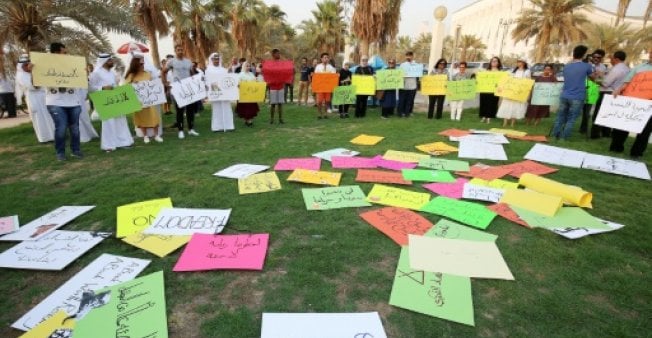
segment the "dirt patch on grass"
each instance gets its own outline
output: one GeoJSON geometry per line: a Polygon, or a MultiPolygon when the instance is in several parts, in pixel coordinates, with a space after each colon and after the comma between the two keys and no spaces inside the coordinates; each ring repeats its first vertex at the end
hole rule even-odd
{"type": "Polygon", "coordinates": [[[259,283],[260,274],[257,272],[242,272],[226,285],[220,292],[220,300],[223,305],[227,307],[229,311],[235,311],[236,309],[244,306],[255,313],[260,310],[265,291],[261,290],[259,283]]]}
{"type": "Polygon", "coordinates": [[[585,301],[589,303],[594,307],[598,307],[603,308],[614,314],[615,314],[619,317],[627,319],[635,319],[639,317],[639,314],[635,311],[624,309],[620,309],[615,307],[609,299],[605,295],[601,294],[593,294],[584,297],[585,301]]]}
{"type": "Polygon", "coordinates": [[[198,325],[201,321],[200,315],[197,313],[196,308],[202,305],[208,304],[211,300],[203,295],[196,297],[187,302],[180,302],[170,311],[170,315],[168,317],[168,321],[169,335],[172,337],[200,337],[200,325],[198,325]]]}

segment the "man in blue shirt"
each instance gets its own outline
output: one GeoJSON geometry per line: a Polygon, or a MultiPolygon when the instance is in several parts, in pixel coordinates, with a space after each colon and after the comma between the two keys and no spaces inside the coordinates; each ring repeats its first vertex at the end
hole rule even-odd
{"type": "Polygon", "coordinates": [[[575,121],[582,111],[586,95],[586,81],[587,77],[593,79],[593,71],[590,64],[581,62],[588,49],[586,46],[580,45],[574,48],[573,53],[573,60],[565,66],[563,71],[564,79],[564,84],[560,98],[560,103],[557,115],[552,132],[552,136],[558,139],[566,140],[570,137],[575,121]]]}

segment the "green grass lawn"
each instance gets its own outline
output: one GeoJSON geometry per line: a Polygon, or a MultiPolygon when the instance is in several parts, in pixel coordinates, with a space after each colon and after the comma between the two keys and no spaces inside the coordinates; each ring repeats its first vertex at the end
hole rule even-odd
{"type": "MultiPolygon", "coordinates": [[[[175,207],[233,209],[225,234],[270,232],[270,245],[263,272],[219,271],[180,273],[171,272],[181,250],[161,259],[114,238],[107,239],[59,273],[1,269],[0,285],[0,337],[15,337],[21,333],[8,326],[103,252],[153,260],[141,275],[164,270],[170,337],[259,337],[262,312],[348,312],[379,311],[388,337],[457,337],[486,336],[533,337],[604,337],[649,336],[652,329],[652,283],[650,215],[651,182],[588,170],[564,168],[547,177],[594,192],[592,215],[627,225],[619,231],[571,241],[543,229],[530,230],[497,217],[486,231],[498,235],[497,243],[516,280],[472,280],[476,327],[471,327],[393,307],[388,302],[400,249],[394,242],[362,220],[357,213],[371,208],[306,212],[300,188],[314,187],[285,181],[290,172],[279,172],[283,190],[263,194],[239,195],[236,181],[212,176],[214,172],[236,163],[273,164],[281,157],[306,157],[313,153],[341,146],[361,152],[362,157],[385,153],[387,149],[415,151],[414,145],[446,140],[436,133],[447,128],[488,128],[477,118],[477,110],[465,110],[462,122],[426,119],[425,113],[417,113],[413,118],[380,120],[378,108],[370,109],[366,118],[316,120],[315,108],[285,105],[285,125],[270,125],[267,106],[249,129],[238,118],[235,132],[210,133],[210,112],[204,111],[197,120],[199,136],[178,140],[175,131],[167,130],[162,144],[144,144],[140,138],[132,149],[103,153],[97,140],[82,145],[85,159],[56,162],[52,144],[38,144],[30,124],[0,131],[0,216],[18,214],[23,224],[62,205],[97,205],[95,209],[61,229],[115,231],[116,206],[149,199],[171,197],[175,207]],[[348,141],[361,133],[386,136],[377,146],[355,146],[348,141]]],[[[607,155],[609,140],[587,140],[577,133],[562,146],[607,155]]],[[[519,161],[535,143],[514,140],[505,147],[510,163],[519,161]]],[[[548,134],[552,118],[537,127],[516,126],[531,134],[548,134]]],[[[343,170],[341,185],[355,184],[355,170],[343,170]]],[[[421,213],[434,223],[440,219],[436,215],[421,213]]],[[[1,242],[2,252],[16,243],[1,242]]],[[[373,184],[359,183],[366,194],[373,184]]],[[[322,170],[331,171],[329,162],[322,162],[322,170]]],[[[166,115],[165,124],[170,125],[175,118],[166,115]]],[[[644,159],[649,165],[651,158],[649,149],[644,159]]],[[[419,185],[407,189],[425,192],[419,185]]],[[[501,127],[497,120],[490,126],[501,127]]]]}

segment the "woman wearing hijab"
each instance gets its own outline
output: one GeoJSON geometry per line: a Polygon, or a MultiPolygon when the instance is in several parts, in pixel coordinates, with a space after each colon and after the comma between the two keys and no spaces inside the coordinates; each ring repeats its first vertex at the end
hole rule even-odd
{"type": "MultiPolygon", "coordinates": [[[[148,129],[153,130],[155,135],[154,140],[157,142],[163,142],[162,138],[158,133],[158,128],[160,124],[160,118],[154,107],[150,106],[151,107],[145,107],[133,115],[134,124],[142,133],[144,135],[143,140],[146,144],[150,142],[148,131],[148,129]]],[[[150,81],[152,78],[151,74],[145,70],[145,64],[143,55],[134,54],[128,69],[125,75],[125,83],[131,83],[145,81],[150,81]]]]}
{"type": "MultiPolygon", "coordinates": [[[[234,130],[233,112],[229,101],[211,101],[212,111],[211,130],[215,132],[218,131],[223,131],[234,130]]],[[[212,53],[209,57],[205,74],[207,80],[218,78],[227,74],[228,73],[227,69],[222,66],[222,58],[220,54],[216,53],[212,53]]],[[[206,83],[210,86],[212,84],[206,83]]]]}
{"type": "MultiPolygon", "coordinates": [[[[259,111],[259,107],[257,103],[246,103],[238,102],[236,106],[236,111],[239,117],[243,118],[245,121],[245,125],[249,127],[253,126],[253,120],[257,115],[259,111]]],[[[248,81],[256,81],[257,79],[254,73],[251,72],[249,62],[246,61],[242,64],[241,71],[239,74],[239,82],[248,81]]]]}
{"type": "Polygon", "coordinates": [[[28,55],[24,55],[19,58],[17,66],[15,95],[18,103],[25,94],[25,100],[37,139],[40,143],[54,141],[54,131],[55,127],[52,118],[49,113],[45,104],[45,88],[32,86],[32,76],[30,66],[30,61],[28,55]]]}

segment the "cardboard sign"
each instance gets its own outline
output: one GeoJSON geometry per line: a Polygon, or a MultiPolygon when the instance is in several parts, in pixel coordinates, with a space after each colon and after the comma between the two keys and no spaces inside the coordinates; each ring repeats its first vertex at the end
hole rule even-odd
{"type": "Polygon", "coordinates": [[[591,207],[592,193],[585,191],[580,187],[569,185],[536,175],[529,173],[524,173],[519,180],[519,184],[530,190],[553,196],[559,196],[566,203],[583,207],[591,207]]]}
{"type": "Polygon", "coordinates": [[[385,159],[380,154],[374,157],[377,167],[391,170],[395,170],[399,171],[403,169],[412,169],[417,167],[417,163],[413,163],[393,160],[385,159]]]}
{"type": "Polygon", "coordinates": [[[421,95],[446,95],[447,90],[448,76],[443,74],[439,75],[426,75],[421,78],[421,95]]]}
{"type": "Polygon", "coordinates": [[[607,93],[604,97],[594,124],[635,133],[641,133],[652,115],[652,100],[648,99],[642,99],[624,96],[619,96],[615,98],[607,93]]]}
{"type": "Polygon", "coordinates": [[[264,82],[250,81],[244,81],[239,83],[239,102],[244,103],[260,103],[265,101],[266,89],[266,85],[264,82]]]}
{"type": "Polygon", "coordinates": [[[531,105],[551,106],[555,106],[559,105],[560,96],[563,87],[563,83],[555,83],[535,82],[533,86],[531,102],[531,105]]]}
{"type": "Polygon", "coordinates": [[[187,245],[176,264],[173,271],[177,272],[186,271],[225,270],[262,270],[267,251],[269,239],[269,234],[214,235],[204,234],[195,234],[187,245]]]}
{"type": "Polygon", "coordinates": [[[262,60],[262,72],[265,82],[270,85],[290,84],[294,82],[294,65],[292,60],[262,60]]]}
{"type": "Polygon", "coordinates": [[[585,152],[568,149],[536,143],[524,157],[526,159],[546,163],[570,167],[576,168],[580,168],[584,159],[587,155],[585,152]]]}
{"type": "Polygon", "coordinates": [[[359,186],[342,186],[336,187],[310,189],[302,189],[303,197],[307,210],[326,210],[344,208],[361,207],[370,206],[372,205],[365,201],[366,196],[359,186]]]}
{"type": "Polygon", "coordinates": [[[19,220],[17,215],[12,216],[0,217],[0,235],[4,235],[13,232],[17,231],[19,228],[19,220]]]}
{"type": "MultiPolygon", "coordinates": [[[[339,74],[333,73],[314,73],[312,79],[311,86],[312,84],[312,89],[314,93],[332,93],[335,87],[337,87],[339,82],[339,74]]],[[[355,86],[355,83],[352,84],[355,86]]]]}
{"type": "Polygon", "coordinates": [[[166,198],[156,199],[119,206],[117,209],[117,216],[116,237],[120,238],[141,232],[150,226],[162,208],[170,208],[173,206],[170,197],[166,198]]]}
{"type": "Polygon", "coordinates": [[[63,311],[57,311],[56,313],[27,332],[18,338],[38,338],[67,337],[71,337],[76,322],[73,318],[69,318],[69,315],[63,311]]]}
{"type": "Polygon", "coordinates": [[[487,209],[483,205],[471,202],[461,201],[454,199],[440,196],[435,198],[427,204],[421,207],[420,211],[431,213],[446,217],[471,226],[485,230],[497,214],[487,209]]]}
{"type": "Polygon", "coordinates": [[[438,158],[430,158],[428,159],[423,159],[417,164],[421,167],[424,167],[432,169],[440,170],[453,171],[469,171],[470,169],[469,163],[465,161],[453,160],[444,159],[438,158]]]}
{"type": "Polygon", "coordinates": [[[546,166],[537,162],[529,160],[523,160],[525,161],[516,162],[511,164],[505,165],[500,166],[500,167],[511,170],[509,175],[516,178],[520,178],[524,173],[529,173],[537,175],[544,175],[556,172],[558,169],[546,166]]]}
{"type": "Polygon", "coordinates": [[[534,80],[521,78],[506,77],[501,80],[496,89],[495,95],[508,99],[520,102],[525,102],[527,101],[531,91],[534,84],[534,80]]]}
{"type": "Polygon", "coordinates": [[[591,235],[596,234],[614,231],[624,227],[624,225],[608,221],[600,218],[595,218],[599,221],[606,225],[609,229],[590,229],[582,226],[576,227],[571,227],[567,226],[554,229],[549,229],[557,234],[562,236],[568,239],[576,239],[591,235]]]}
{"type": "Polygon", "coordinates": [[[512,210],[508,204],[502,203],[498,203],[491,205],[487,206],[488,209],[494,212],[500,216],[508,220],[528,228],[533,228],[529,224],[520,218],[517,213],[512,210]]]}
{"type": "Polygon", "coordinates": [[[423,185],[423,187],[439,195],[455,199],[462,199],[463,193],[464,185],[469,181],[463,178],[456,178],[455,182],[449,183],[432,183],[423,185]]]}
{"type": "Polygon", "coordinates": [[[217,75],[206,75],[206,85],[208,86],[207,99],[212,102],[221,101],[236,101],[240,99],[239,80],[238,74],[221,74],[217,75]]]}
{"type": "Polygon", "coordinates": [[[452,152],[457,152],[458,148],[447,144],[443,142],[434,142],[432,143],[417,145],[414,147],[421,151],[436,156],[445,155],[452,152]]]}
{"type": "Polygon", "coordinates": [[[162,79],[156,79],[149,81],[143,81],[135,82],[131,83],[137,96],[140,103],[143,108],[163,104],[167,102],[165,94],[165,89],[161,80],[162,79]]]}
{"type": "Polygon", "coordinates": [[[447,137],[451,137],[452,136],[457,137],[469,135],[471,134],[471,132],[467,130],[462,130],[454,128],[450,128],[442,131],[437,134],[443,136],[447,137]]]}
{"type": "Polygon", "coordinates": [[[408,234],[424,235],[434,225],[427,219],[415,212],[403,208],[391,207],[385,207],[383,208],[361,213],[360,217],[396,242],[399,246],[404,246],[408,244],[408,234]]]}
{"type": "Polygon", "coordinates": [[[449,171],[441,170],[414,169],[413,169],[403,169],[402,172],[404,179],[412,181],[433,182],[444,182],[449,183],[455,181],[455,178],[451,175],[449,171]]]}
{"type": "Polygon", "coordinates": [[[215,176],[236,179],[242,179],[254,174],[268,169],[270,167],[265,165],[243,164],[237,164],[226,168],[220,171],[213,174],[215,176]]]}
{"type": "Polygon", "coordinates": [[[350,140],[351,143],[359,145],[375,145],[382,141],[385,138],[381,136],[377,136],[362,134],[350,140]]]}
{"type": "Polygon", "coordinates": [[[356,90],[356,95],[375,95],[376,88],[375,79],[372,75],[352,75],[352,84],[356,90]]]}
{"type": "Polygon", "coordinates": [[[399,67],[404,73],[404,77],[421,77],[425,74],[423,74],[424,70],[424,65],[419,63],[414,63],[402,62],[399,67]]]}
{"type": "Polygon", "coordinates": [[[378,170],[359,169],[357,173],[356,180],[358,182],[382,183],[393,184],[408,185],[412,185],[412,182],[404,179],[401,172],[378,170]]]}
{"type": "Polygon", "coordinates": [[[292,181],[311,184],[324,185],[338,186],[342,175],[342,173],[319,171],[308,170],[300,169],[295,169],[292,173],[287,180],[292,181]]]}
{"type": "Polygon", "coordinates": [[[359,152],[350,150],[343,148],[336,148],[328,150],[312,154],[311,156],[317,157],[327,161],[331,161],[332,156],[343,156],[350,157],[355,156],[359,154],[359,152]]]}
{"type": "Polygon", "coordinates": [[[85,57],[62,54],[58,54],[30,52],[30,61],[34,65],[32,70],[33,84],[37,86],[51,87],[56,88],[60,87],[71,88],[88,88],[88,75],[86,71],[86,61],[85,57]]]}
{"type": "Polygon", "coordinates": [[[534,191],[517,189],[507,189],[499,201],[498,202],[508,204],[511,208],[518,207],[546,216],[554,216],[563,204],[562,198],[558,196],[553,196],[540,193],[534,191]]]}
{"type": "Polygon", "coordinates": [[[378,312],[369,312],[367,313],[263,313],[262,318],[262,325],[260,338],[294,338],[317,337],[341,337],[364,338],[387,338],[381,322],[378,312]]]}
{"type": "Polygon", "coordinates": [[[475,74],[476,79],[477,83],[476,90],[477,93],[494,93],[498,85],[505,77],[509,76],[509,73],[502,71],[480,71],[475,74]]]}
{"type": "Polygon", "coordinates": [[[207,87],[202,74],[197,74],[190,77],[177,81],[171,82],[171,89],[170,93],[174,96],[175,101],[180,108],[187,106],[189,104],[205,99],[207,96],[207,87]]]}
{"type": "Polygon", "coordinates": [[[148,234],[173,235],[191,235],[195,233],[212,234],[217,234],[221,232],[226,224],[230,216],[231,209],[202,209],[180,208],[165,208],[160,211],[150,227],[144,230],[143,233],[148,234]]]}
{"type": "Polygon", "coordinates": [[[588,104],[592,105],[596,104],[599,97],[600,91],[600,86],[596,83],[594,81],[590,80],[587,77],[586,82],[586,98],[585,102],[588,104]]]}
{"type": "Polygon", "coordinates": [[[596,218],[589,214],[580,207],[563,207],[553,216],[545,216],[516,206],[512,206],[512,209],[524,220],[530,225],[534,227],[539,227],[549,229],[555,229],[569,227],[581,227],[589,229],[604,230],[610,230],[610,227],[596,218]]]}
{"type": "Polygon", "coordinates": [[[296,169],[316,170],[320,169],[321,162],[321,158],[312,157],[307,158],[287,158],[279,159],[274,167],[274,171],[292,171],[296,169]]]}
{"type": "Polygon", "coordinates": [[[118,117],[140,111],[142,107],[134,88],[131,84],[126,84],[113,89],[96,91],[89,94],[89,96],[94,105],[95,109],[98,113],[103,121],[113,118],[118,117]]]}
{"type": "Polygon", "coordinates": [[[460,144],[458,154],[459,158],[485,159],[494,160],[508,160],[507,156],[505,152],[502,144],[497,144],[480,142],[470,141],[460,141],[460,144]]]}
{"type": "Polygon", "coordinates": [[[367,196],[367,201],[373,203],[389,206],[399,207],[416,210],[419,210],[430,201],[430,194],[426,193],[420,193],[379,184],[375,184],[367,196]]]}
{"type": "Polygon", "coordinates": [[[504,166],[490,166],[478,163],[473,165],[468,172],[456,172],[454,173],[461,176],[478,178],[483,179],[489,181],[506,176],[511,172],[511,169],[507,168],[504,166]]]}
{"type": "Polygon", "coordinates": [[[644,71],[636,74],[627,85],[625,89],[621,94],[625,96],[643,99],[652,100],[652,71],[644,71]]]}
{"type": "Polygon", "coordinates": [[[468,199],[484,201],[497,203],[500,199],[504,193],[504,189],[482,186],[471,184],[473,182],[469,182],[463,186],[463,192],[462,196],[464,199],[468,199]]]}
{"type": "Polygon", "coordinates": [[[448,81],[447,84],[446,98],[450,101],[469,100],[474,99],[476,95],[476,80],[460,80],[458,81],[448,81]]]}
{"type": "Polygon", "coordinates": [[[428,159],[431,156],[412,152],[399,151],[391,150],[387,150],[385,154],[383,155],[383,159],[408,163],[418,163],[422,160],[428,159]]]}
{"type": "Polygon", "coordinates": [[[355,104],[356,100],[355,87],[350,85],[348,86],[339,86],[335,87],[333,91],[333,95],[331,100],[331,104],[335,106],[342,105],[351,104],[355,104]]]}
{"type": "Polygon", "coordinates": [[[637,178],[646,180],[650,180],[650,174],[645,163],[619,158],[593,154],[586,154],[582,166],[583,169],[589,169],[614,174],[637,178]]]}
{"type": "Polygon", "coordinates": [[[83,214],[95,208],[95,206],[62,206],[30,222],[19,228],[19,230],[0,237],[0,241],[34,241],[59,228],[83,214]]]}
{"type": "Polygon", "coordinates": [[[238,186],[240,195],[246,194],[261,193],[269,192],[279,190],[281,189],[281,184],[277,175],[275,172],[269,172],[265,173],[261,173],[252,175],[242,179],[238,179],[238,186]]]}
{"type": "Polygon", "coordinates": [[[376,90],[383,90],[404,89],[404,71],[401,69],[384,69],[376,72],[376,90]]]}
{"type": "Polygon", "coordinates": [[[355,156],[354,157],[340,156],[332,156],[331,161],[332,168],[337,169],[360,169],[358,168],[367,169],[376,168],[376,166],[374,158],[363,157],[359,157],[355,156]]]}
{"type": "Polygon", "coordinates": [[[190,235],[180,236],[156,235],[152,235],[140,233],[136,233],[121,239],[126,243],[144,250],[153,254],[159,257],[165,257],[187,243],[191,237],[190,235]]]}
{"type": "Polygon", "coordinates": [[[96,259],[76,274],[18,320],[12,324],[15,329],[26,331],[54,315],[60,310],[69,315],[75,314],[79,309],[83,292],[91,290],[95,290],[131,280],[139,274],[151,261],[108,254],[103,254],[96,259]]]}

